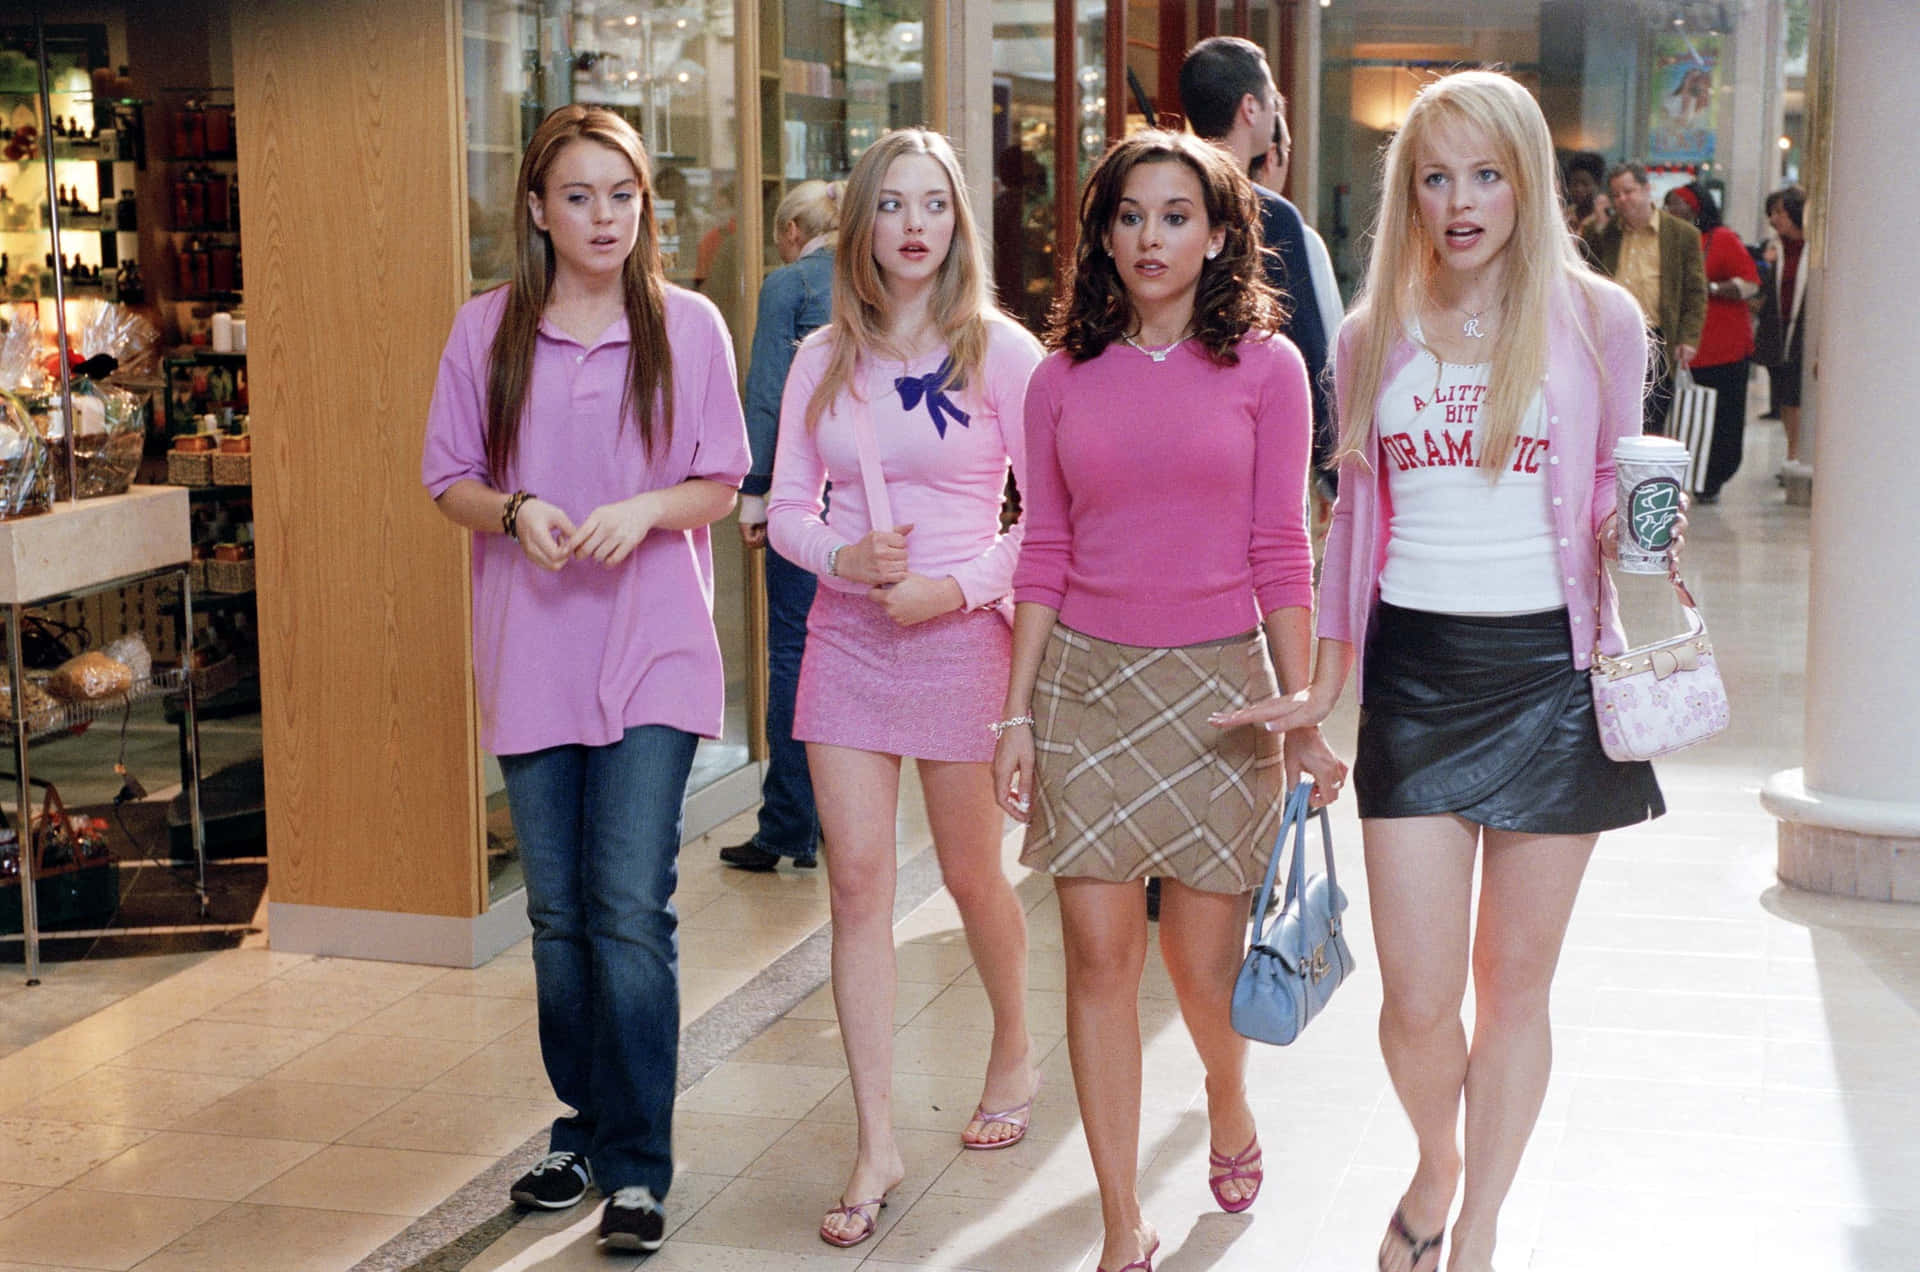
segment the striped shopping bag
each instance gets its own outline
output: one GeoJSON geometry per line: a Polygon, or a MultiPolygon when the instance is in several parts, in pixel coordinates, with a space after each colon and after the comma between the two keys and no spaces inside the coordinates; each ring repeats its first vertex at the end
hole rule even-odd
{"type": "Polygon", "coordinates": [[[1704,487],[1708,457],[1711,450],[1717,401],[1717,389],[1696,384],[1688,369],[1682,367],[1677,374],[1674,397],[1668,424],[1668,436],[1684,444],[1690,455],[1688,489],[1696,493],[1704,487]]]}

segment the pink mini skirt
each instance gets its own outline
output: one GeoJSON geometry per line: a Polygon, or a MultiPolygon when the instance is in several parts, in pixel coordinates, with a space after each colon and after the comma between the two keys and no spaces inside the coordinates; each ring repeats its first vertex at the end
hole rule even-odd
{"type": "Polygon", "coordinates": [[[935,761],[991,763],[995,741],[988,726],[996,720],[1007,688],[1011,641],[1007,622],[993,609],[959,611],[913,626],[899,626],[866,597],[820,587],[811,608],[796,701],[793,735],[797,740],[935,761]]]}

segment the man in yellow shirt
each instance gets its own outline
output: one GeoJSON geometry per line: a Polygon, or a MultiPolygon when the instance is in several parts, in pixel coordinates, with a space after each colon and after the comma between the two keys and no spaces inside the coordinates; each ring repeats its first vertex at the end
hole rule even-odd
{"type": "Polygon", "coordinates": [[[1582,242],[1592,263],[1628,290],[1639,303],[1653,329],[1660,355],[1645,402],[1645,430],[1650,433],[1664,433],[1672,401],[1676,369],[1690,364],[1703,333],[1707,309],[1707,287],[1701,238],[1696,228],[1663,212],[1655,205],[1646,171],[1640,164],[1628,163],[1614,166],[1607,176],[1614,215],[1606,227],[1589,230],[1582,242]]]}

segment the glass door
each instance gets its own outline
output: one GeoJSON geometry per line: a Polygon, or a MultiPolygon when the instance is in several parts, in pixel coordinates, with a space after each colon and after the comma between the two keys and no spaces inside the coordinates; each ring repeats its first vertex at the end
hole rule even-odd
{"type": "MultiPolygon", "coordinates": [[[[604,106],[624,116],[640,132],[652,161],[663,258],[670,281],[713,298],[736,337],[747,329],[749,300],[737,216],[744,174],[736,135],[735,6],[703,3],[649,3],[644,0],[462,0],[471,287],[476,292],[505,283],[512,269],[514,184],[524,144],[549,110],[574,101],[604,106]]],[[[763,693],[749,675],[748,577],[742,550],[730,523],[713,527],[714,613],[727,674],[727,712],[723,736],[700,743],[689,788],[690,799],[750,765],[750,697],[763,693]]],[[[521,884],[516,852],[496,765],[486,766],[490,895],[497,898],[521,884]]]]}

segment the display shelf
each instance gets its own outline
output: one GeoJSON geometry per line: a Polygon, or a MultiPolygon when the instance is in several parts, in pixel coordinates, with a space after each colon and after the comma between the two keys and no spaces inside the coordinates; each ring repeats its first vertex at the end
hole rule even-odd
{"type": "MultiPolygon", "coordinates": [[[[132,687],[123,693],[101,698],[57,703],[51,707],[27,715],[29,741],[39,741],[73,731],[107,715],[119,712],[133,704],[156,694],[179,690],[185,686],[187,674],[183,668],[155,670],[148,676],[136,679],[132,687]]],[[[35,675],[28,679],[44,688],[47,677],[35,675]]],[[[10,717],[4,723],[12,725],[10,717]]]]}

